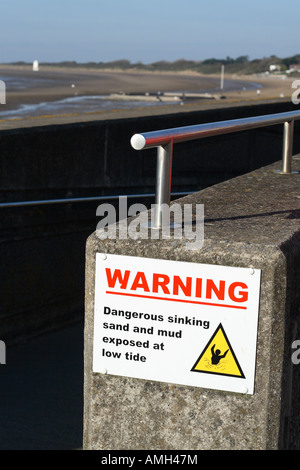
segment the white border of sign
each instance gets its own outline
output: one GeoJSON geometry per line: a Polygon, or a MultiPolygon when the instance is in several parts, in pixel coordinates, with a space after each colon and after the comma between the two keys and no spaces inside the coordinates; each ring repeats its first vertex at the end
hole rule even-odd
{"type": "Polygon", "coordinates": [[[94,327],[93,362],[93,372],[200,387],[233,392],[254,394],[254,385],[261,271],[257,269],[203,264],[196,263],[97,253],[96,258],[94,327]],[[242,372],[241,376],[232,376],[226,373],[197,373],[192,369],[220,324],[227,337],[242,372]]]}

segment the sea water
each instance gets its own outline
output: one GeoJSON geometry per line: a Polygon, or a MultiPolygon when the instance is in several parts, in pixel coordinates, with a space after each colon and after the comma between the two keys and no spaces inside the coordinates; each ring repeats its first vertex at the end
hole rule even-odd
{"type": "Polygon", "coordinates": [[[94,112],[103,110],[124,109],[132,109],[141,107],[156,106],[170,104],[178,104],[178,102],[172,101],[166,101],[162,102],[158,101],[150,101],[119,100],[111,100],[108,95],[91,96],[85,95],[83,96],[73,96],[60,100],[54,101],[42,102],[35,104],[22,104],[15,109],[5,110],[5,108],[0,108],[0,119],[12,119],[24,117],[35,116],[51,115],[74,114],[86,112],[94,112]]]}

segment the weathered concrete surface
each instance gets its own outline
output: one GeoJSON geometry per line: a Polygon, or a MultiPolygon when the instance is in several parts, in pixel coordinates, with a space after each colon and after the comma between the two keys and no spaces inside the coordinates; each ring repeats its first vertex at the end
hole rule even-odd
{"type": "MultiPolygon", "coordinates": [[[[299,222],[300,212],[299,186],[300,175],[283,176],[273,172],[274,167],[281,168],[281,162],[206,189],[182,199],[181,203],[200,203],[205,205],[205,241],[202,249],[196,252],[185,249],[186,240],[99,240],[94,232],[87,241],[86,266],[85,358],[84,413],[84,449],[153,449],[157,450],[200,449],[266,449],[299,448],[299,414],[297,392],[299,388],[299,371],[291,360],[291,340],[299,338],[299,326],[300,238],[299,222]],[[247,267],[252,266],[262,271],[255,386],[255,395],[242,395],[193,387],[92,373],[92,366],[95,254],[99,252],[223,265],[247,267]]],[[[292,167],[300,169],[300,162],[295,159],[292,167]]]]}

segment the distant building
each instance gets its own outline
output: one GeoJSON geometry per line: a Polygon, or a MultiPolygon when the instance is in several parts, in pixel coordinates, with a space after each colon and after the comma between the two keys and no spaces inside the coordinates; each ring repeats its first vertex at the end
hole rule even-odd
{"type": "Polygon", "coordinates": [[[39,65],[38,60],[34,60],[33,63],[33,71],[39,71],[39,65]]]}
{"type": "Polygon", "coordinates": [[[287,73],[296,72],[300,72],[300,63],[296,64],[291,64],[289,67],[289,71],[288,69],[287,73]]]}
{"type": "Polygon", "coordinates": [[[273,64],[275,65],[270,65],[269,67],[269,71],[272,72],[280,71],[281,69],[280,65],[277,65],[273,64]]]}

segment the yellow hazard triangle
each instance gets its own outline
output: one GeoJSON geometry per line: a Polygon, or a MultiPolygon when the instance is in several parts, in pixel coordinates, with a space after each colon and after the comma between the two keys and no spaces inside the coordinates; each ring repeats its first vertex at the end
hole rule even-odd
{"type": "Polygon", "coordinates": [[[234,377],[245,378],[244,374],[241,368],[225,332],[221,323],[220,323],[216,330],[195,363],[191,370],[191,371],[195,372],[215,374],[230,376],[234,377]]]}

